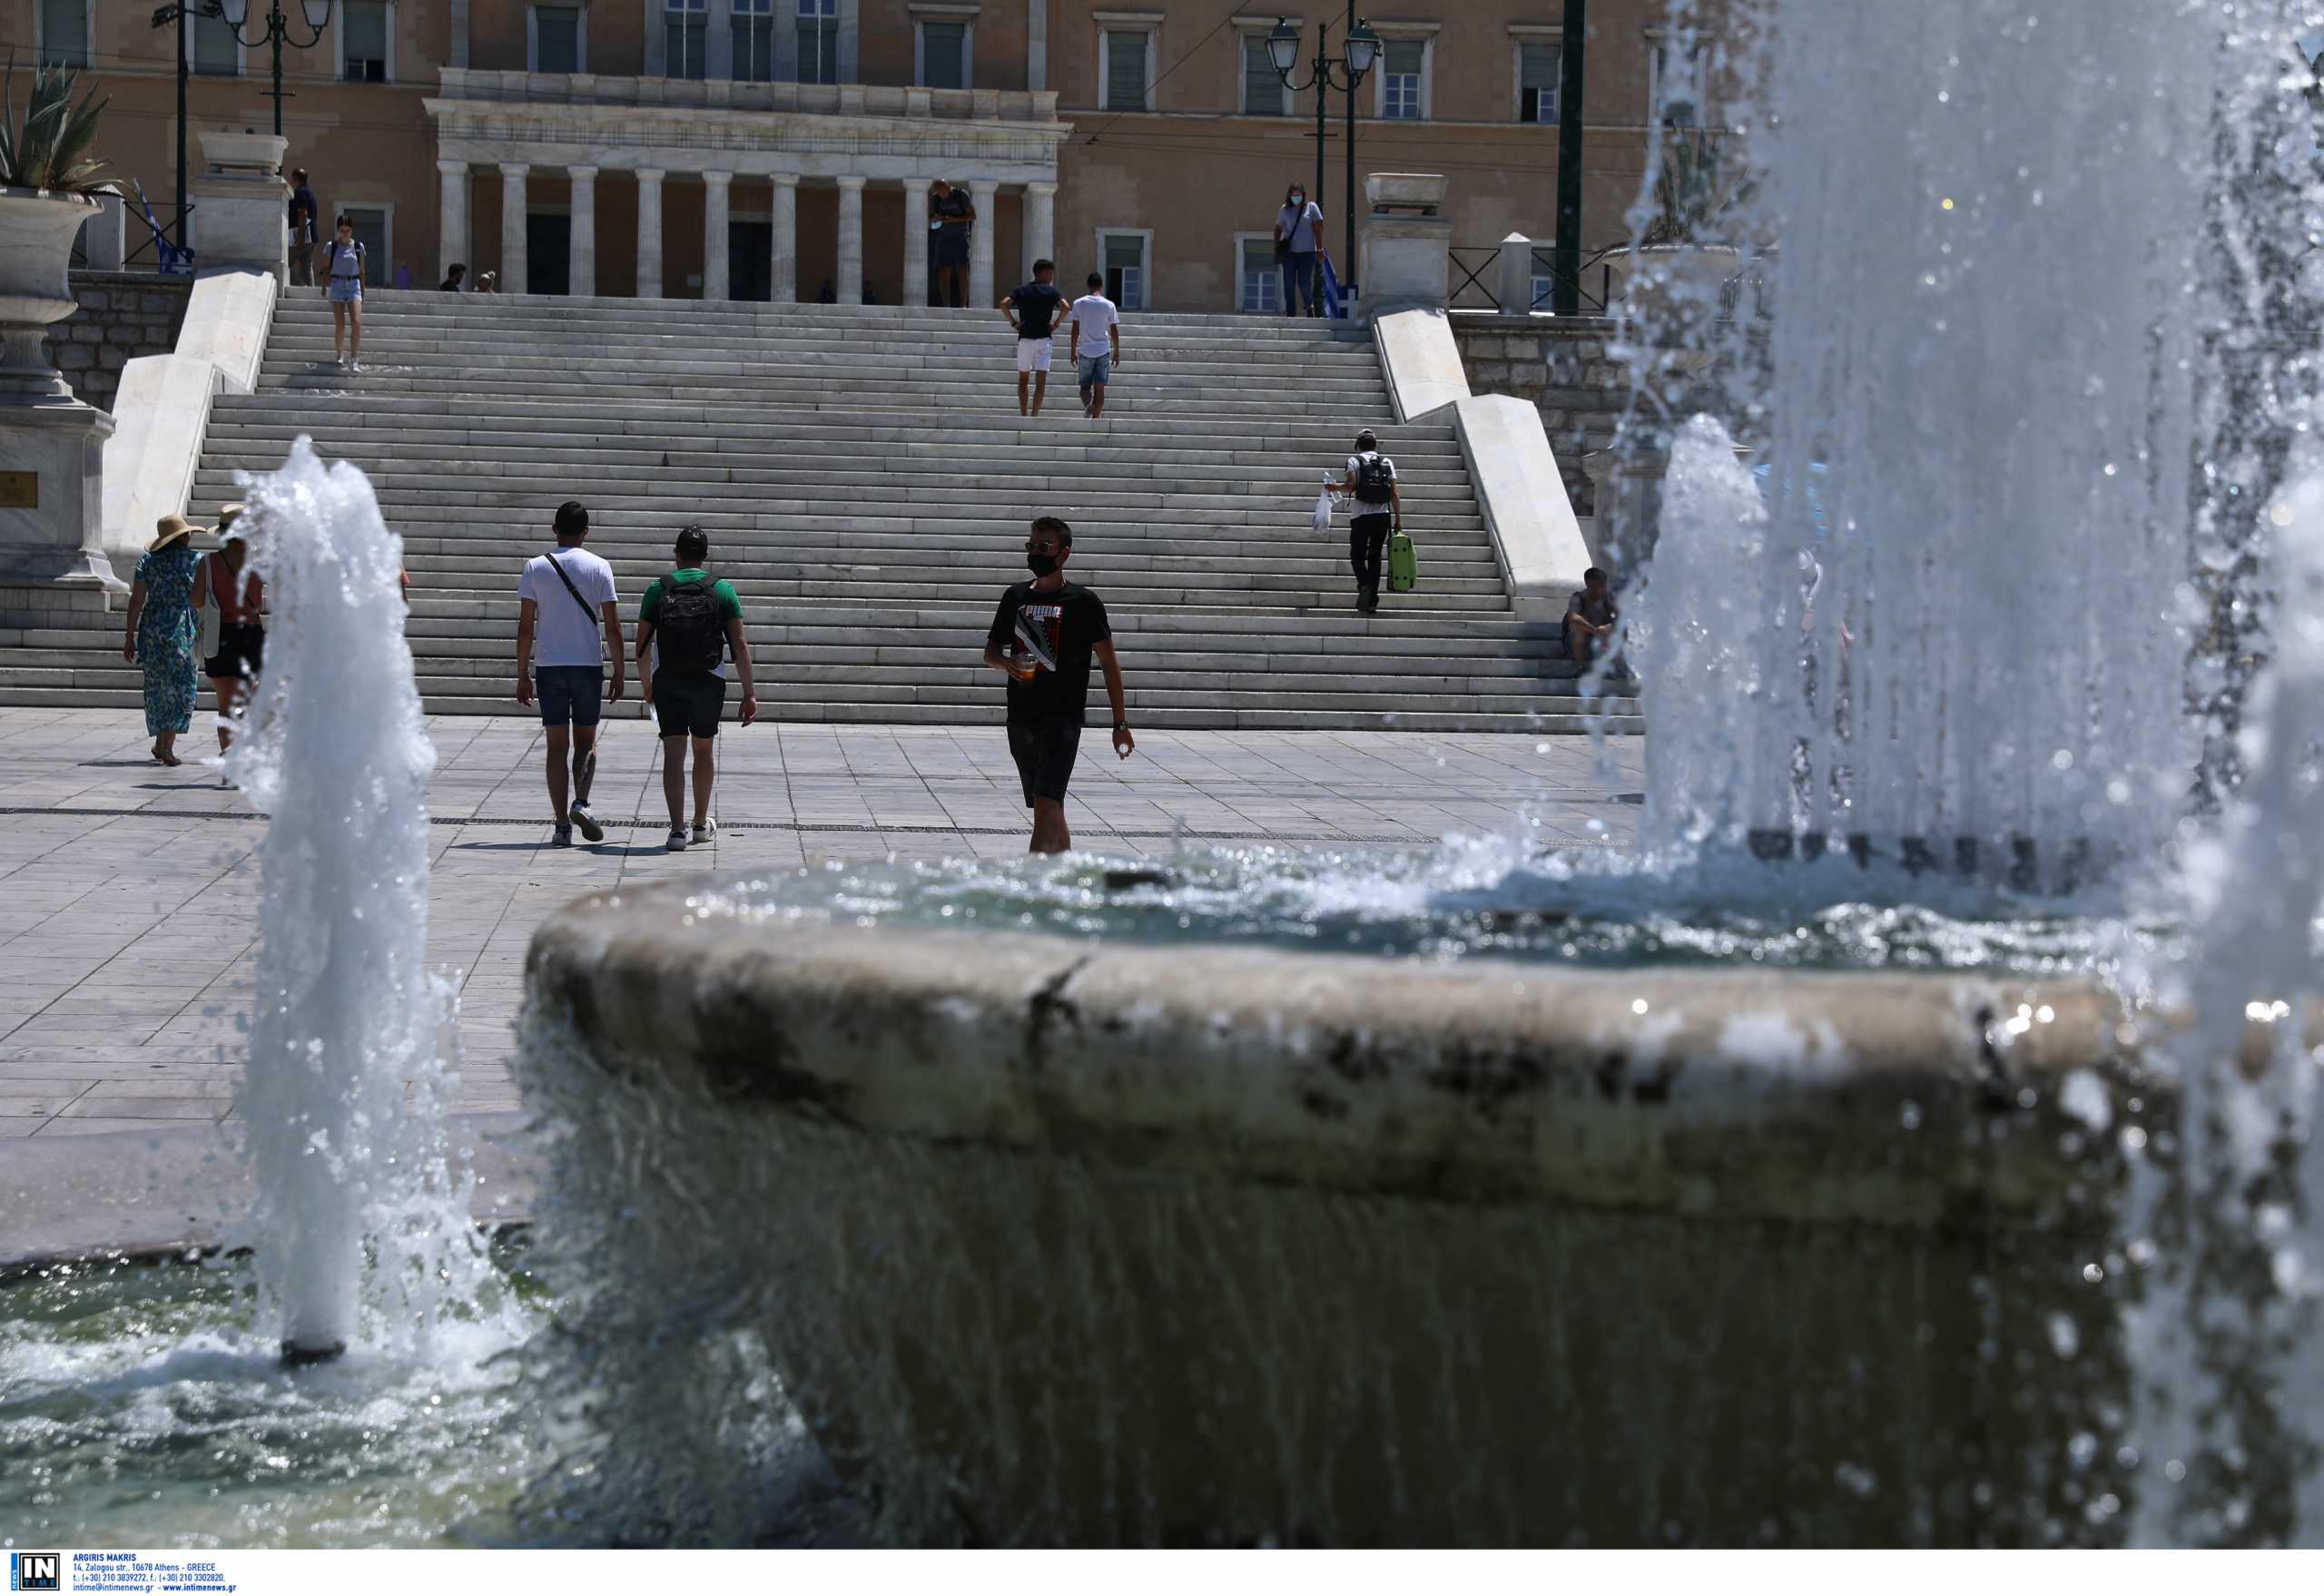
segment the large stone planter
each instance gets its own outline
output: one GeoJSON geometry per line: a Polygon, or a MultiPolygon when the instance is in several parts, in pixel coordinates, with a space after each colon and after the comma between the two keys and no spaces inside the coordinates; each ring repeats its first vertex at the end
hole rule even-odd
{"type": "Polygon", "coordinates": [[[226,266],[255,267],[272,275],[280,285],[288,285],[288,182],[279,174],[288,140],[272,135],[207,130],[199,134],[206,171],[195,177],[190,190],[202,215],[199,266],[205,271],[226,266]]]}
{"type": "Polygon", "coordinates": [[[76,310],[68,273],[72,248],[84,225],[102,209],[98,201],[84,195],[0,189],[0,626],[57,626],[61,615],[103,607],[108,595],[124,590],[103,551],[102,534],[103,445],[114,429],[112,417],[79,401],[45,354],[47,329],[76,310]]]}
{"type": "MultiPolygon", "coordinates": [[[[2086,1517],[2080,1503],[2133,1486],[2111,1457],[2065,1463],[2125,1389],[2111,1303],[2082,1269],[2104,1253],[2122,1165],[2093,1127],[2135,1089],[2113,1001],[2078,983],[1677,970],[1581,972],[1478,960],[1453,965],[1217,946],[1154,947],[718,916],[692,884],[577,903],[535,938],[519,1084],[555,1146],[543,1233],[585,1280],[559,1323],[612,1445],[682,1427],[689,1448],[714,1453],[717,1403],[674,1416],[672,1393],[725,1388],[736,1335],[763,1348],[825,1455],[874,1511],[877,1537],[911,1542],[1864,1544],[2115,1542],[2128,1515],[2086,1517]]],[[[640,1505],[642,1534],[685,1522],[692,1498],[640,1505]]],[[[704,1462],[703,1480],[747,1476],[742,1451],[704,1462]]]]}
{"type": "Polygon", "coordinates": [[[47,327],[73,313],[77,306],[68,281],[71,252],[80,231],[101,208],[98,200],[83,195],[11,188],[0,190],[0,402],[22,402],[45,396],[70,402],[70,389],[45,356],[47,327]]]}
{"type": "Polygon", "coordinates": [[[1609,314],[1638,319],[1668,342],[1668,336],[1723,314],[1737,313],[1728,286],[1744,271],[1744,255],[1738,248],[1723,244],[1676,243],[1612,251],[1600,259],[1609,314]]]}

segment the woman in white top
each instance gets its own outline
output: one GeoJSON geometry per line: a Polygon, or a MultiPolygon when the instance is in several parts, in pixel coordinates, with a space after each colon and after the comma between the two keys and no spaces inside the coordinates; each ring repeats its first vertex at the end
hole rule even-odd
{"type": "Polygon", "coordinates": [[[1323,216],[1318,205],[1307,199],[1303,183],[1291,184],[1275,223],[1275,236],[1277,256],[1282,267],[1284,310],[1286,315],[1296,315],[1300,296],[1304,294],[1307,315],[1320,315],[1320,293],[1315,274],[1323,216]]]}

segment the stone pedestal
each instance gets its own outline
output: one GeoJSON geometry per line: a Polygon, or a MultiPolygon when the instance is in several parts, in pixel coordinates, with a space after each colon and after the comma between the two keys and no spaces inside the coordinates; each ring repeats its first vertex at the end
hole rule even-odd
{"type": "Polygon", "coordinates": [[[290,187],[279,173],[288,140],[271,134],[204,131],[199,134],[205,170],[192,180],[188,191],[198,213],[198,264],[202,270],[228,266],[258,267],[287,287],[288,207],[290,187]]]}
{"type": "Polygon", "coordinates": [[[1360,243],[1358,281],[1362,286],[1364,311],[1367,319],[1400,310],[1444,307],[1449,300],[1450,219],[1439,214],[1448,184],[1444,176],[1434,174],[1378,172],[1364,182],[1370,212],[1364,221],[1360,243]]]}
{"type": "Polygon", "coordinates": [[[1524,234],[1512,232],[1499,243],[1496,261],[1495,302],[1500,313],[1507,315],[1530,314],[1532,308],[1532,241],[1524,234]]]}
{"type": "Polygon", "coordinates": [[[84,223],[80,237],[84,270],[115,271],[124,269],[125,254],[123,202],[119,195],[97,195],[100,211],[84,223]]]}

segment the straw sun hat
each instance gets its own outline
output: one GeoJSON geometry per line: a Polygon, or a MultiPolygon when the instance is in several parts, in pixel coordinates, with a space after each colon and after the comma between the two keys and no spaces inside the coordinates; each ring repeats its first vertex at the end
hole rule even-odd
{"type": "Polygon", "coordinates": [[[147,544],[147,553],[157,552],[182,538],[190,538],[194,533],[204,530],[188,522],[182,515],[169,514],[159,518],[156,536],[147,544]]]}

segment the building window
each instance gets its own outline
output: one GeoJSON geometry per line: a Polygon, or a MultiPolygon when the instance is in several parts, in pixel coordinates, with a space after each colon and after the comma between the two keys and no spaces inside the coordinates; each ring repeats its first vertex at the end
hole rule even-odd
{"type": "Polygon", "coordinates": [[[736,81],[768,82],[773,79],[774,56],[773,44],[774,15],[773,0],[732,0],[733,76],[736,81]]]}
{"type": "Polygon", "coordinates": [[[241,51],[240,42],[222,17],[197,13],[189,17],[189,48],[192,57],[190,66],[192,73],[203,75],[239,76],[241,69],[241,51]]]}
{"type": "Polygon", "coordinates": [[[1530,310],[1538,310],[1552,302],[1554,282],[1551,276],[1536,273],[1529,278],[1530,305],[1526,308],[1530,310]]]}
{"type": "Polygon", "coordinates": [[[389,45],[391,14],[389,0],[342,0],[339,27],[342,78],[349,82],[384,83],[390,81],[389,45]]]}
{"type": "Polygon", "coordinates": [[[707,0],[664,0],[665,38],[665,74],[669,78],[700,80],[706,78],[707,0]]]}
{"type": "Polygon", "coordinates": [[[1238,309],[1244,314],[1278,313],[1282,308],[1282,274],[1275,257],[1272,236],[1237,235],[1239,293],[1238,309]]]}
{"type": "Polygon", "coordinates": [[[88,67],[91,0],[40,0],[38,14],[41,34],[37,59],[41,64],[83,69],[88,67]]]}
{"type": "Polygon", "coordinates": [[[1153,34],[1151,29],[1107,29],[1100,33],[1102,109],[1116,111],[1148,111],[1153,34]]]}
{"type": "Polygon", "coordinates": [[[838,80],[838,0],[795,0],[798,34],[798,81],[810,84],[836,84],[838,80]]]}
{"type": "Polygon", "coordinates": [[[532,11],[532,47],[528,71],[544,74],[571,74],[586,72],[586,11],[577,5],[536,5],[532,11]]]}
{"type": "Polygon", "coordinates": [[[1151,235],[1144,231],[1133,232],[1100,232],[1098,241],[1107,296],[1123,311],[1146,309],[1151,235]]]}
{"type": "Polygon", "coordinates": [[[1383,43],[1380,64],[1380,115],[1390,120],[1421,120],[1425,114],[1423,87],[1429,45],[1425,40],[1391,38],[1383,43]]]}
{"type": "MultiPolygon", "coordinates": [[[[364,279],[367,287],[386,288],[392,286],[393,251],[391,207],[378,205],[341,205],[330,218],[334,224],[338,215],[344,215],[351,222],[355,239],[363,245],[364,279]]],[[[325,241],[318,246],[317,273],[325,271],[329,241],[336,237],[335,231],[325,229],[322,235],[325,241]]]]}
{"type": "Polygon", "coordinates": [[[1561,47],[1557,43],[1521,41],[1518,44],[1518,122],[1556,123],[1561,116],[1558,101],[1561,65],[1561,47]]]}
{"type": "Polygon", "coordinates": [[[938,89],[965,89],[970,87],[969,28],[964,22],[924,20],[918,22],[919,86],[938,89]]]}
{"type": "Polygon", "coordinates": [[[1692,129],[1703,124],[1703,89],[1706,50],[1704,41],[1660,39],[1654,44],[1652,99],[1662,127],[1692,129]]]}
{"type": "Polygon", "coordinates": [[[1241,110],[1246,115],[1285,115],[1291,110],[1289,90],[1275,71],[1269,54],[1266,34],[1247,32],[1241,36],[1241,110]]]}

